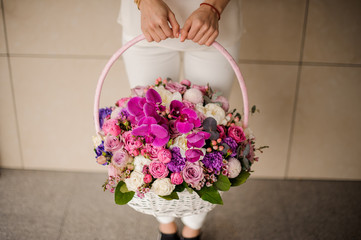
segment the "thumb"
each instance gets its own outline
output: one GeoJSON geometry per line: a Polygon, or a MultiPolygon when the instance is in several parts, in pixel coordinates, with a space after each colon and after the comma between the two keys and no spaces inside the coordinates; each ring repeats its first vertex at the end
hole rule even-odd
{"type": "Polygon", "coordinates": [[[179,37],[179,31],[180,27],[177,21],[173,12],[170,12],[168,16],[168,19],[171,25],[173,32],[173,36],[177,38],[179,37]]]}
{"type": "Polygon", "coordinates": [[[182,29],[181,30],[181,37],[180,41],[182,42],[186,40],[184,39],[187,39],[188,33],[191,27],[191,21],[189,21],[187,20],[184,25],[182,29]]]}

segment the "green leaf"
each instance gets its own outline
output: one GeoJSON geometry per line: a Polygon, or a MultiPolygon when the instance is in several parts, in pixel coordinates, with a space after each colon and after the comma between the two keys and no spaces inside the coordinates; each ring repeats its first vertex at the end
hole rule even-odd
{"type": "Polygon", "coordinates": [[[221,173],[218,177],[217,183],[216,181],[214,184],[214,185],[218,190],[223,191],[228,191],[230,189],[231,185],[231,183],[227,176],[225,176],[222,174],[221,173]]]}
{"type": "Polygon", "coordinates": [[[178,193],[173,191],[170,195],[164,196],[159,196],[162,198],[168,200],[174,200],[174,199],[178,200],[179,198],[178,194],[176,194],[178,193]]]}
{"type": "Polygon", "coordinates": [[[136,192],[131,191],[125,192],[123,193],[121,190],[122,188],[123,192],[126,188],[126,184],[122,181],[120,182],[119,182],[117,186],[114,194],[115,198],[115,203],[119,205],[124,205],[128,203],[133,197],[135,193],[136,192]],[[122,186],[125,185],[125,188],[122,186]]]}
{"type": "Polygon", "coordinates": [[[250,150],[250,144],[247,144],[243,152],[243,157],[245,157],[249,154],[250,150]]]}
{"type": "Polygon", "coordinates": [[[174,191],[177,192],[183,192],[186,187],[184,184],[186,182],[183,182],[183,184],[177,185],[176,186],[174,191]]]}
{"type": "Polygon", "coordinates": [[[256,112],[256,106],[254,104],[251,109],[251,112],[252,114],[256,112]]]}
{"type": "Polygon", "coordinates": [[[198,191],[196,191],[199,196],[204,200],[214,204],[218,204],[223,205],[223,201],[219,193],[215,188],[216,187],[212,186],[210,187],[205,187],[198,191]]]}
{"type": "Polygon", "coordinates": [[[241,171],[241,173],[235,178],[231,178],[230,181],[232,185],[232,187],[234,186],[238,186],[246,182],[246,181],[250,175],[250,173],[245,171],[241,171]]]}
{"type": "Polygon", "coordinates": [[[123,193],[125,193],[129,192],[128,188],[127,188],[126,184],[123,184],[121,185],[119,190],[123,193]]]}

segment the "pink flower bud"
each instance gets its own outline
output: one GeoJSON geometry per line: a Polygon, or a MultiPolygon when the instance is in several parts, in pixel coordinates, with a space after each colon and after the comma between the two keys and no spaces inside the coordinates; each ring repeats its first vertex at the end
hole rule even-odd
{"type": "Polygon", "coordinates": [[[144,177],[144,183],[146,183],[146,184],[151,182],[152,180],[152,176],[150,174],[146,174],[144,177]]]}

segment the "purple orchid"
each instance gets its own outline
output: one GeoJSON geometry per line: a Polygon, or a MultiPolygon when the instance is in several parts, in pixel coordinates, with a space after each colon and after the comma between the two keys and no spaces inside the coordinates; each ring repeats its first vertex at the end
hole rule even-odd
{"type": "Polygon", "coordinates": [[[172,117],[176,118],[176,120],[175,124],[176,128],[179,132],[184,134],[189,132],[194,128],[200,127],[201,126],[201,122],[196,112],[193,110],[189,108],[184,107],[183,103],[179,101],[175,100],[173,100],[170,105],[170,113],[172,117]]]}
{"type": "Polygon", "coordinates": [[[188,149],[188,151],[187,149],[185,153],[186,159],[190,162],[194,162],[198,161],[201,157],[202,156],[204,156],[204,154],[201,150],[197,149],[188,149]]]}
{"type": "Polygon", "coordinates": [[[157,120],[152,117],[145,117],[140,120],[138,124],[139,126],[135,128],[132,132],[133,135],[138,136],[142,136],[151,139],[153,145],[157,147],[161,147],[165,145],[168,141],[170,136],[168,131],[164,126],[160,125],[158,125],[157,120]]]}
{"type": "Polygon", "coordinates": [[[139,121],[145,117],[153,117],[158,123],[161,119],[157,111],[164,111],[165,107],[161,105],[162,101],[161,97],[157,91],[153,89],[149,89],[146,93],[145,97],[134,97],[129,100],[127,105],[128,109],[128,111],[131,115],[135,116],[136,120],[139,121]]]}
{"type": "Polygon", "coordinates": [[[211,135],[210,133],[201,131],[202,132],[193,133],[188,135],[187,138],[187,147],[189,148],[193,147],[200,148],[204,146],[205,144],[205,140],[209,138],[211,135]]]}

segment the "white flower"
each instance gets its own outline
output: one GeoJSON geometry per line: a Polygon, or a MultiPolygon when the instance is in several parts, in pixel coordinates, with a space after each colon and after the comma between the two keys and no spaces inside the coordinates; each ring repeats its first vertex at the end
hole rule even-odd
{"type": "Polygon", "coordinates": [[[248,126],[245,130],[244,128],[244,133],[247,139],[254,139],[255,137],[253,132],[248,126]]]}
{"type": "Polygon", "coordinates": [[[144,171],[143,170],[144,165],[149,165],[151,162],[151,160],[140,155],[134,158],[134,163],[135,169],[133,170],[140,172],[144,171]]]}
{"type": "Polygon", "coordinates": [[[233,178],[237,177],[240,173],[242,169],[242,168],[241,164],[239,160],[235,158],[230,158],[228,162],[229,170],[229,177],[232,178],[233,178]]]}
{"type": "Polygon", "coordinates": [[[213,103],[209,103],[204,107],[205,111],[205,116],[208,117],[212,117],[217,121],[217,125],[221,124],[225,118],[225,111],[218,105],[213,103]]]}
{"type": "Polygon", "coordinates": [[[187,146],[187,138],[186,138],[188,134],[184,134],[175,138],[173,144],[169,147],[172,149],[174,147],[179,147],[181,155],[185,158],[185,151],[189,149],[187,146]]]}
{"type": "Polygon", "coordinates": [[[200,90],[195,88],[191,88],[186,91],[183,96],[184,100],[186,100],[192,103],[196,104],[203,103],[203,94],[200,90]]]}
{"type": "Polygon", "coordinates": [[[175,188],[175,185],[172,184],[170,178],[162,178],[164,179],[159,179],[155,180],[153,184],[152,185],[151,191],[160,196],[165,196],[170,195],[175,188]]]}
{"type": "Polygon", "coordinates": [[[119,119],[120,118],[120,114],[122,110],[122,109],[118,107],[114,109],[111,114],[111,119],[119,119]]]}
{"type": "Polygon", "coordinates": [[[95,136],[92,136],[92,137],[94,148],[97,148],[100,144],[101,146],[102,142],[103,138],[99,135],[95,136]]]}
{"type": "Polygon", "coordinates": [[[144,180],[144,174],[140,173],[142,172],[133,171],[130,176],[130,178],[125,179],[124,182],[125,182],[127,187],[129,191],[135,191],[144,183],[143,178],[144,180]]]}
{"type": "Polygon", "coordinates": [[[171,101],[175,100],[182,101],[182,97],[180,93],[178,92],[173,93],[165,89],[164,86],[161,86],[154,88],[159,94],[161,96],[162,102],[167,108],[169,108],[171,101]]]}

